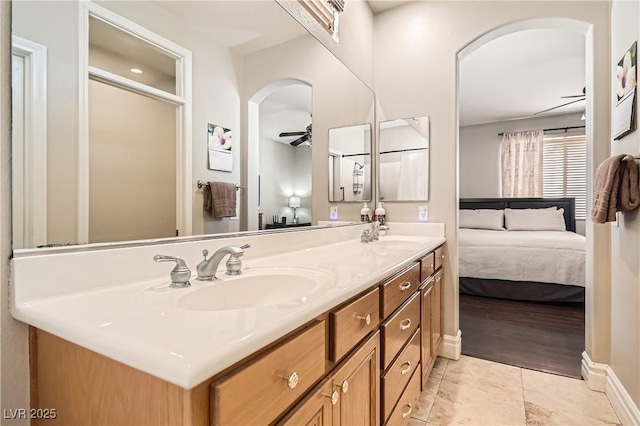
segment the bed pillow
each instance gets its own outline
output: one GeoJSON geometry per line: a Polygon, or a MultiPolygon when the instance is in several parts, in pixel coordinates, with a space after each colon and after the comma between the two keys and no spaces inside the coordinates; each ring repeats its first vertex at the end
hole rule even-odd
{"type": "Polygon", "coordinates": [[[505,223],[507,231],[566,231],[566,226],[564,218],[564,209],[553,207],[548,208],[534,209],[505,209],[505,223]]]}
{"type": "Polygon", "coordinates": [[[504,222],[504,214],[503,210],[487,209],[479,209],[475,210],[459,210],[459,224],[460,228],[482,229],[493,230],[504,230],[503,224],[504,222]]]}

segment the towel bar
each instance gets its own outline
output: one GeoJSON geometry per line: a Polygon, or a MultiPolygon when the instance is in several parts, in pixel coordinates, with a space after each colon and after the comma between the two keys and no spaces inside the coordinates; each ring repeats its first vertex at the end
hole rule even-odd
{"type": "MultiPolygon", "coordinates": [[[[206,185],[210,185],[206,182],[201,181],[203,180],[198,180],[197,182],[197,186],[199,189],[206,185]]],[[[245,186],[237,183],[235,185],[236,192],[237,191],[240,189],[245,189],[245,186]]]]}

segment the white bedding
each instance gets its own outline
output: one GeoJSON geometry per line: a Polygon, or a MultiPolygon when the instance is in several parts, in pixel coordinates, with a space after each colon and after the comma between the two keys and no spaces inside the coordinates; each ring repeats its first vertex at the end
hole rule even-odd
{"type": "Polygon", "coordinates": [[[465,277],[519,281],[530,281],[585,286],[585,237],[572,232],[546,231],[500,231],[460,228],[459,233],[459,276],[465,277]]]}

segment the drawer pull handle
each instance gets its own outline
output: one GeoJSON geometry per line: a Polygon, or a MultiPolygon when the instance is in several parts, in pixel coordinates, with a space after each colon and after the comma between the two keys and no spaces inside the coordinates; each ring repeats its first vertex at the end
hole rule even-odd
{"type": "Polygon", "coordinates": [[[338,391],[334,391],[329,395],[323,394],[327,397],[330,398],[332,405],[336,405],[338,401],[339,397],[339,395],[338,391]]]}
{"type": "Polygon", "coordinates": [[[349,388],[349,384],[348,380],[344,380],[340,386],[342,391],[342,393],[344,393],[346,394],[349,388]]]}
{"type": "Polygon", "coordinates": [[[410,318],[407,318],[400,323],[400,328],[402,331],[406,330],[410,328],[412,324],[412,322],[410,318]]]}
{"type": "Polygon", "coordinates": [[[433,271],[434,267],[433,263],[432,265],[431,263],[429,266],[428,264],[428,269],[432,271],[433,271]]]}
{"type": "Polygon", "coordinates": [[[435,280],[439,283],[441,282],[441,276],[440,276],[435,280]]]}
{"type": "Polygon", "coordinates": [[[405,375],[406,374],[410,371],[411,371],[411,363],[412,362],[408,361],[401,365],[406,365],[407,367],[401,370],[401,375],[405,375]]]}
{"type": "Polygon", "coordinates": [[[296,371],[292,372],[289,376],[284,376],[280,375],[281,378],[287,382],[287,386],[291,389],[294,389],[297,385],[299,381],[299,377],[296,371]]]}
{"type": "Polygon", "coordinates": [[[371,315],[369,314],[368,313],[365,317],[361,316],[357,316],[355,317],[362,320],[367,324],[365,325],[370,325],[371,323],[371,315]]]}
{"type": "Polygon", "coordinates": [[[445,259],[445,255],[443,253],[441,256],[442,261],[443,260],[445,259]]]}
{"type": "Polygon", "coordinates": [[[407,281],[399,286],[399,287],[401,291],[405,291],[411,288],[411,282],[407,281]]]}
{"type": "Polygon", "coordinates": [[[412,405],[413,404],[409,403],[405,405],[409,408],[408,411],[402,413],[402,417],[403,419],[407,417],[411,414],[412,410],[412,405]]]}

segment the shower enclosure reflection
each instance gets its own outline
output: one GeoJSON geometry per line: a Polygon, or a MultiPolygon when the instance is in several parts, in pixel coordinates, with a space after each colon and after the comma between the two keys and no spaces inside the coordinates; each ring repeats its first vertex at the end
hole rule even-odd
{"type": "Polygon", "coordinates": [[[329,202],[335,202],[343,201],[348,202],[371,201],[371,124],[365,124],[329,129],[329,153],[328,157],[329,179],[329,202]]]}
{"type": "Polygon", "coordinates": [[[428,201],[429,177],[429,120],[428,116],[383,121],[379,125],[379,188],[381,201],[428,201]]]}

